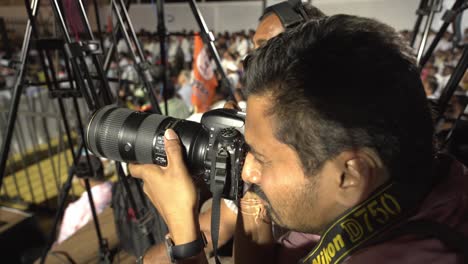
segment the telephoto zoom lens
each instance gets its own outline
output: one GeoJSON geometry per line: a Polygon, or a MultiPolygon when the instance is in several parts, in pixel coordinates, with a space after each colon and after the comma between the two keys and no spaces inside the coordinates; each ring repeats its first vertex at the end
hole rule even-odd
{"type": "Polygon", "coordinates": [[[204,163],[209,141],[209,133],[198,123],[155,114],[134,111],[129,109],[121,108],[114,105],[108,105],[96,111],[91,118],[86,131],[86,143],[89,150],[97,156],[126,163],[155,164],[162,166],[167,166],[167,158],[164,146],[164,134],[165,130],[170,128],[176,131],[182,143],[184,158],[189,169],[192,175],[199,175],[205,172],[205,165],[204,163]]]}

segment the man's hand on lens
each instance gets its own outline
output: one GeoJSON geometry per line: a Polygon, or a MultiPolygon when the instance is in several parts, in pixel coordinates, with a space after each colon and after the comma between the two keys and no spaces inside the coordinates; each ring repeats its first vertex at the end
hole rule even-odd
{"type": "Polygon", "coordinates": [[[164,136],[166,154],[168,163],[167,167],[161,167],[156,165],[150,164],[139,165],[133,164],[129,166],[130,172],[133,177],[142,179],[144,183],[143,189],[145,193],[150,199],[164,219],[169,229],[172,238],[175,244],[181,244],[190,242],[195,240],[199,233],[197,205],[197,195],[196,188],[183,160],[181,143],[176,133],[172,129],[167,129],[164,136]]]}

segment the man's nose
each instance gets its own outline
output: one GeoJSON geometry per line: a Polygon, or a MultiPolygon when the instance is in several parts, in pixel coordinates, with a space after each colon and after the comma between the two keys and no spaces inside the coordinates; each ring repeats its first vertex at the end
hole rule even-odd
{"type": "Polygon", "coordinates": [[[242,172],[242,179],[246,182],[255,184],[259,184],[261,179],[261,175],[259,166],[258,162],[255,161],[255,159],[252,154],[248,153],[245,159],[245,160],[242,172]]]}

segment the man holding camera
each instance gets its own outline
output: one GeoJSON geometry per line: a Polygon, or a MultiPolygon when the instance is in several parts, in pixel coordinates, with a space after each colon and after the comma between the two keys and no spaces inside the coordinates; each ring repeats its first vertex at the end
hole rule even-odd
{"type": "MultiPolygon", "coordinates": [[[[314,6],[298,1],[285,1],[274,5],[265,10],[260,18],[253,40],[255,49],[262,46],[270,39],[281,33],[287,28],[292,28],[306,21],[325,17],[324,13],[314,6]],[[296,16],[291,16],[292,11],[296,16]],[[289,19],[283,18],[289,15],[289,19]]],[[[292,259],[297,259],[310,250],[317,241],[318,236],[295,232],[289,232],[278,240],[282,243],[287,246],[286,250],[277,253],[273,256],[278,258],[278,263],[290,263],[292,259]]],[[[222,246],[232,238],[235,230],[236,220],[238,211],[236,205],[231,201],[225,200],[221,203],[220,216],[220,224],[218,238],[218,246],[222,246]]],[[[159,244],[150,248],[145,254],[144,259],[145,263],[167,263],[170,261],[167,255],[165,244],[159,244]]],[[[199,215],[200,228],[207,240],[206,252],[212,252],[211,233],[211,220],[212,212],[210,207],[199,215]]],[[[239,107],[229,102],[224,107],[238,109],[239,107]]],[[[257,200],[254,194],[249,193],[250,201],[257,200]]],[[[277,227],[276,237],[284,231],[277,227]]],[[[271,229],[266,233],[271,234],[271,229]]],[[[269,228],[272,228],[271,224],[268,224],[269,228]]]]}
{"type": "MultiPolygon", "coordinates": [[[[374,20],[344,15],[337,15],[315,21],[307,22],[272,39],[252,54],[247,63],[247,80],[248,94],[245,139],[250,148],[244,164],[243,179],[252,184],[251,191],[241,200],[235,237],[235,259],[237,263],[265,263],[278,248],[273,239],[269,219],[283,227],[301,232],[322,235],[319,244],[298,263],[366,263],[370,261],[384,263],[462,263],[463,240],[468,233],[468,181],[466,169],[459,163],[444,155],[434,156],[433,139],[433,125],[418,71],[410,52],[393,29],[374,20]],[[261,206],[247,203],[251,194],[261,199],[261,206]],[[268,216],[258,219],[257,209],[266,210],[268,216]]],[[[144,189],[167,223],[173,248],[184,251],[175,259],[180,263],[207,263],[202,248],[203,241],[198,222],[197,192],[184,163],[181,145],[174,130],[167,130],[164,139],[169,166],[131,165],[131,173],[145,182],[144,189]]]]}

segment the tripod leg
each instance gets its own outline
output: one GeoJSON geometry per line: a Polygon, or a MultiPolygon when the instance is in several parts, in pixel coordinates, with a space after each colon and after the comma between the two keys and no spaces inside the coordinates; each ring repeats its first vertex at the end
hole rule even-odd
{"type": "MultiPolygon", "coordinates": [[[[122,182],[127,195],[129,199],[130,205],[134,210],[136,219],[138,220],[142,219],[140,212],[137,207],[136,202],[133,196],[127,179],[124,173],[120,163],[116,163],[116,168],[117,172],[120,182],[122,182]]],[[[148,235],[149,243],[152,245],[156,244],[155,243],[155,239],[153,233],[148,231],[144,225],[141,225],[141,228],[143,228],[142,232],[148,235]]],[[[129,180],[135,180],[133,178],[129,180]]]]}
{"type": "Polygon", "coordinates": [[[429,0],[429,9],[430,7],[429,15],[427,19],[422,39],[421,40],[418,50],[417,57],[417,63],[419,66],[424,51],[425,49],[428,38],[436,11],[438,1],[441,1],[439,0],[429,0]]]}
{"type": "Polygon", "coordinates": [[[104,41],[103,37],[101,21],[100,22],[99,7],[97,1],[98,0],[93,0],[94,9],[95,13],[96,21],[97,30],[99,35],[99,39],[101,44],[101,49],[104,50],[104,41]]]}
{"type": "Polygon", "coordinates": [[[162,70],[163,95],[164,99],[165,110],[165,114],[168,115],[167,92],[168,83],[167,76],[168,67],[167,66],[167,47],[166,32],[167,30],[165,25],[164,0],[157,0],[157,9],[158,15],[157,13],[158,20],[157,25],[160,43],[160,54],[162,70]]]}
{"type": "Polygon", "coordinates": [[[105,239],[103,239],[102,234],[100,229],[99,220],[97,216],[97,214],[93,197],[91,190],[91,185],[90,187],[89,179],[85,179],[85,189],[86,189],[92,214],[93,220],[95,227],[96,233],[98,238],[100,253],[100,257],[101,263],[110,263],[110,255],[107,243],[105,239]]]}
{"type": "Polygon", "coordinates": [[[71,59],[70,61],[72,65],[75,79],[80,89],[88,104],[89,110],[93,111],[99,108],[99,106],[103,106],[102,99],[98,97],[94,88],[92,79],[88,79],[86,83],[81,70],[81,64],[85,70],[85,76],[90,77],[89,72],[86,67],[86,63],[83,58],[80,58],[80,63],[74,58],[73,53],[70,49],[69,45],[72,44],[72,40],[68,30],[65,18],[62,14],[60,10],[60,5],[58,0],[51,0],[51,5],[54,12],[55,16],[58,21],[67,45],[65,46],[68,50],[71,59]]]}
{"type": "MultiPolygon", "coordinates": [[[[6,163],[10,148],[11,141],[18,110],[20,99],[23,89],[23,85],[26,68],[26,65],[28,61],[28,55],[30,47],[30,41],[32,30],[31,24],[31,20],[28,20],[22,46],[21,54],[20,59],[21,63],[17,71],[15,82],[13,90],[12,100],[9,109],[7,121],[6,131],[3,138],[3,142],[0,154],[0,189],[2,184],[5,171],[6,163]]],[[[35,16],[39,8],[39,0],[33,0],[33,3],[31,7],[33,16],[35,16]]]]}
{"type": "MultiPolygon", "coordinates": [[[[418,59],[418,63],[421,69],[422,69],[429,60],[433,53],[439,42],[442,38],[446,31],[448,27],[452,21],[452,19],[447,19],[443,24],[436,35],[431,44],[427,50],[422,58],[418,59]]],[[[454,4],[452,8],[449,12],[456,12],[462,5],[464,1],[465,0],[457,0],[454,4]]]]}
{"type": "Polygon", "coordinates": [[[237,102],[233,93],[234,89],[231,87],[232,85],[222,67],[220,58],[214,43],[214,38],[213,34],[209,31],[201,13],[198,8],[195,0],[188,0],[193,14],[200,28],[200,32],[203,40],[208,48],[209,52],[210,52],[212,57],[215,62],[217,70],[220,73],[224,86],[229,88],[229,95],[227,99],[228,101],[232,101],[237,102]]]}
{"type": "MultiPolygon", "coordinates": [[[[99,223],[99,220],[97,216],[95,205],[89,181],[88,179],[85,179],[85,185],[92,214],[93,220],[95,227],[96,233],[98,240],[101,263],[110,263],[110,253],[107,242],[108,241],[103,238],[99,223]]],[[[81,138],[84,139],[85,137],[83,124],[81,118],[81,112],[78,103],[77,98],[72,98],[74,108],[78,125],[78,129],[80,133],[81,138]]],[[[89,157],[88,151],[85,147],[85,154],[88,166],[90,169],[92,166],[89,157]]],[[[95,177],[98,175],[88,175],[95,177]]],[[[94,170],[90,170],[94,172],[94,170]]]]}
{"type": "MultiPolygon", "coordinates": [[[[41,264],[44,264],[47,257],[47,255],[53,244],[55,240],[56,235],[59,221],[62,219],[65,207],[65,203],[72,185],[73,176],[74,174],[74,170],[70,169],[68,173],[68,177],[64,185],[60,194],[59,204],[54,221],[53,227],[49,237],[49,239],[45,249],[44,250],[41,257],[41,264]]],[[[83,144],[82,144],[79,149],[78,153],[80,153],[84,146],[83,144]]],[[[74,162],[76,165],[77,159],[78,158],[74,158],[74,162]]]]}
{"type": "Polygon", "coordinates": [[[147,64],[143,51],[139,43],[129,17],[122,0],[113,0],[111,3],[111,7],[113,11],[116,15],[120,27],[129,50],[132,57],[135,62],[136,67],[135,68],[137,72],[139,77],[143,82],[147,92],[153,111],[154,112],[160,114],[161,112],[154,90],[152,82],[152,77],[148,70],[143,68],[148,66],[141,66],[147,64]],[[128,33],[126,25],[128,26],[128,33]],[[135,49],[137,50],[135,53],[135,49]]]}
{"type": "Polygon", "coordinates": [[[421,0],[418,8],[417,12],[416,12],[418,16],[413,29],[413,33],[410,42],[411,47],[414,47],[415,42],[417,37],[419,33],[420,26],[425,15],[425,8],[426,10],[428,0],[421,0]]]}
{"type": "MultiPolygon", "coordinates": [[[[107,76],[107,74],[110,68],[111,61],[114,55],[116,50],[116,46],[121,37],[120,27],[116,26],[112,26],[114,27],[112,28],[116,30],[115,34],[114,32],[111,34],[115,35],[115,43],[111,43],[110,47],[109,48],[106,53],[103,67],[105,76],[107,76]]],[[[130,0],[127,0],[125,4],[125,8],[127,11],[128,13],[128,9],[130,8],[130,0]]]]}
{"type": "MultiPolygon", "coordinates": [[[[110,104],[114,102],[110,89],[110,88],[103,70],[100,59],[96,54],[90,54],[96,71],[100,79],[100,85],[96,87],[100,88],[99,89],[98,94],[102,96],[104,105],[110,104]]],[[[86,32],[89,38],[93,41],[95,40],[86,12],[84,5],[82,0],[78,0],[80,15],[84,23],[86,32]]],[[[89,84],[90,88],[94,90],[96,86],[93,83],[89,84]]],[[[90,80],[92,79],[91,76],[85,76],[90,80]]],[[[101,50],[104,48],[101,46],[101,50]]],[[[85,73],[86,75],[86,70],[85,73]]]]}

